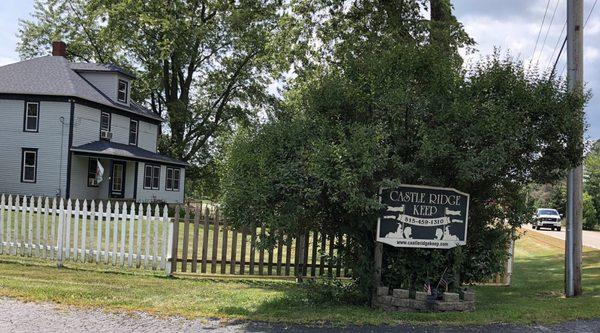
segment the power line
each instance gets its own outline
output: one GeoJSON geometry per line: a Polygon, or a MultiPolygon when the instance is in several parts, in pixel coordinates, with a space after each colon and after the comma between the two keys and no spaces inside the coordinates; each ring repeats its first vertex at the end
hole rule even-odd
{"type": "Polygon", "coordinates": [[[546,32],[545,35],[542,45],[541,49],[539,50],[538,63],[542,56],[542,55],[545,45],[548,35],[549,31],[552,26],[553,22],[560,0],[557,0],[552,14],[551,19],[546,32]]]}
{"type": "MultiPolygon", "coordinates": [[[[565,37],[565,38],[562,45],[556,60],[553,67],[551,74],[554,73],[557,64],[562,54],[562,52],[566,43],[567,39],[567,37],[565,37]]],[[[595,8],[598,1],[599,0],[595,0],[588,14],[584,23],[584,28],[583,26],[584,30],[595,8]]],[[[562,68],[560,72],[560,76],[562,76],[562,74],[566,67],[566,63],[564,63],[562,68]]]]}
{"type": "Polygon", "coordinates": [[[535,45],[532,57],[530,60],[530,64],[532,63],[533,59],[535,56],[537,49],[537,47],[539,40],[544,24],[548,9],[549,8],[550,0],[548,0],[546,6],[541,25],[537,36],[535,45]]]}
{"type": "Polygon", "coordinates": [[[587,27],[587,24],[597,3],[598,0],[595,0],[591,8],[589,13],[588,14],[584,23],[584,29],[586,25],[587,27]]]}
{"type": "MultiPolygon", "coordinates": [[[[551,74],[552,76],[552,72],[553,74],[555,70],[558,62],[561,56],[567,41],[567,37],[565,35],[565,38],[563,42],[557,57],[555,61],[552,69],[551,74]]],[[[562,69],[561,71],[561,76],[562,74],[562,69]]],[[[563,68],[564,70],[564,65],[563,68]]]]}
{"type": "Polygon", "coordinates": [[[545,67],[546,69],[549,68],[552,63],[555,54],[562,39],[563,33],[565,32],[566,24],[566,19],[565,21],[562,28],[562,29],[554,47],[551,55],[546,66],[545,67]]]}

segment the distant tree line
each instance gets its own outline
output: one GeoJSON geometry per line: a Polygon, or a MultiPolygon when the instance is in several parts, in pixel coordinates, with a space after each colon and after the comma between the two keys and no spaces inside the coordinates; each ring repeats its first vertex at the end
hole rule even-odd
{"type": "MultiPolygon", "coordinates": [[[[600,227],[600,141],[595,141],[591,146],[584,159],[584,183],[583,206],[583,228],[587,230],[598,230],[600,227]]],[[[563,216],[566,216],[567,195],[566,194],[566,182],[563,180],[554,184],[533,184],[529,187],[530,191],[530,195],[529,202],[536,208],[545,207],[557,209],[563,216]]]]}

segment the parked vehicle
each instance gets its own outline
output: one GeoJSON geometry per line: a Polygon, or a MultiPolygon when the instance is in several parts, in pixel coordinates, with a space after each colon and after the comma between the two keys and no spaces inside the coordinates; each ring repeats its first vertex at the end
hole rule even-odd
{"type": "Polygon", "coordinates": [[[532,225],[533,228],[539,230],[543,227],[546,228],[551,228],[551,230],[555,230],[561,231],[561,221],[562,215],[558,213],[558,211],[554,209],[546,208],[538,208],[533,218],[532,225]]]}

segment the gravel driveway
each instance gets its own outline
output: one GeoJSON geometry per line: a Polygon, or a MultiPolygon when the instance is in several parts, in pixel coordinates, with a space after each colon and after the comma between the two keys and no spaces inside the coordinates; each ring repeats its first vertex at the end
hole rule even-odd
{"type": "Polygon", "coordinates": [[[600,319],[571,322],[553,326],[533,326],[495,325],[457,328],[422,326],[390,326],[374,327],[370,326],[339,328],[315,328],[300,326],[294,326],[272,325],[260,323],[236,323],[222,324],[216,320],[187,320],[180,318],[172,318],[162,319],[143,313],[132,315],[107,313],[100,310],[88,310],[57,307],[51,304],[28,303],[6,298],[0,298],[0,332],[34,332],[38,333],[51,332],[59,332],[63,333],[78,332],[191,332],[235,333],[244,332],[266,333],[277,332],[300,333],[318,333],[351,332],[359,333],[382,332],[386,333],[399,332],[536,332],[600,332],[600,319]]]}

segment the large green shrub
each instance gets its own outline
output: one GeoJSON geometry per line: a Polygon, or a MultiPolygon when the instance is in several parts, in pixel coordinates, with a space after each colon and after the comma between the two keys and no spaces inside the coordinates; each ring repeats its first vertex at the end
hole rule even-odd
{"type": "MultiPolygon", "coordinates": [[[[384,246],[384,280],[392,285],[420,289],[425,281],[436,281],[446,268],[454,283],[483,281],[502,270],[507,254],[507,244],[513,228],[526,222],[532,211],[525,201],[525,185],[533,181],[542,183],[555,181],[564,175],[564,171],[579,162],[582,148],[582,107],[585,97],[567,93],[564,82],[526,71],[517,61],[495,55],[464,72],[458,57],[448,56],[448,50],[428,40],[427,27],[409,20],[392,24],[370,12],[371,29],[382,29],[380,34],[365,33],[364,39],[349,37],[333,47],[331,53],[338,60],[304,73],[296,80],[276,118],[257,129],[241,131],[229,145],[222,177],[223,209],[234,224],[248,225],[265,223],[272,232],[300,233],[307,229],[346,233],[350,244],[342,253],[342,260],[353,269],[355,285],[366,300],[373,287],[373,256],[376,222],[379,210],[378,188],[403,183],[453,187],[471,194],[468,245],[452,250],[400,249],[384,246]],[[396,34],[394,29],[414,29],[415,35],[396,34]]],[[[461,45],[462,35],[457,34],[456,44],[461,45]]],[[[348,25],[341,25],[343,31],[348,31],[348,25]]]]}

